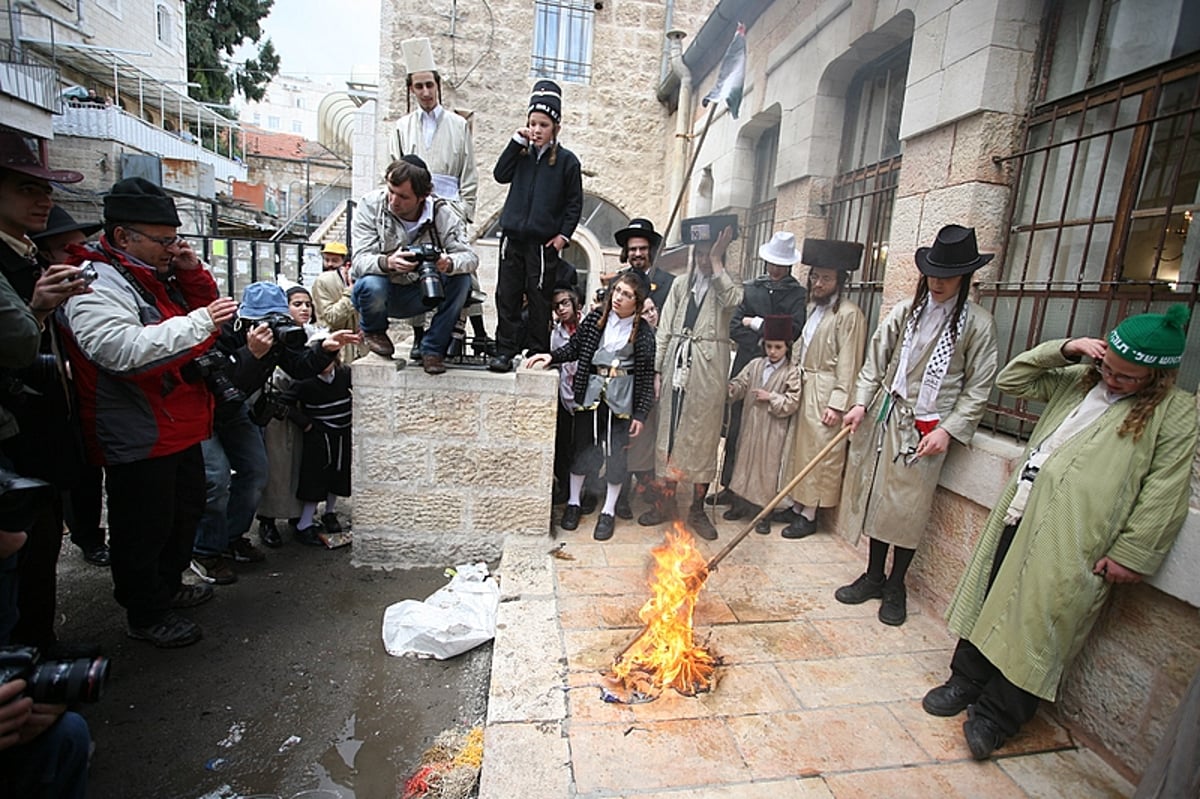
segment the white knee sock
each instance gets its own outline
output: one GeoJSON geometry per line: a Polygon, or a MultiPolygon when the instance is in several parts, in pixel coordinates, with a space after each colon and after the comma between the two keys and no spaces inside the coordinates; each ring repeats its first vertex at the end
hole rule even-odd
{"type": "Polygon", "coordinates": [[[613,516],[615,512],[615,506],[619,497],[622,487],[620,483],[607,483],[607,490],[606,497],[602,512],[613,516]]]}
{"type": "Polygon", "coordinates": [[[581,504],[581,493],[586,477],[586,475],[571,473],[569,479],[570,486],[569,493],[568,504],[577,506],[581,504]]]}

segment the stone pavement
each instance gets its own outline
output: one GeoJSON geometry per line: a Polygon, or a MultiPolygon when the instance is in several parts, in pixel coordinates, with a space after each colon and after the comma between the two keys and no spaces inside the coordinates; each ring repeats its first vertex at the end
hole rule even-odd
{"type": "MultiPolygon", "coordinates": [[[[847,607],[833,599],[833,590],[861,574],[866,556],[826,532],[796,542],[752,532],[710,576],[695,613],[697,639],[722,659],[716,690],[692,699],[668,692],[654,702],[629,707],[601,702],[597,677],[641,628],[636,612],[647,597],[646,578],[650,549],[662,541],[661,531],[618,520],[615,537],[604,544],[592,541],[593,514],[574,533],[558,532],[557,539],[510,536],[499,571],[503,595],[494,652],[480,799],[600,799],[800,799],[868,797],[1059,797],[1075,799],[1130,796],[1133,786],[1044,712],[989,762],[973,762],[961,733],[964,714],[950,719],[928,716],[919,705],[925,691],[945,680],[954,640],[941,619],[910,598],[908,623],[895,629],[877,621],[878,600],[847,607]],[[561,544],[574,561],[549,557],[548,550],[561,544]]],[[[719,520],[720,541],[698,543],[709,558],[742,529],[742,523],[719,520]]]]}

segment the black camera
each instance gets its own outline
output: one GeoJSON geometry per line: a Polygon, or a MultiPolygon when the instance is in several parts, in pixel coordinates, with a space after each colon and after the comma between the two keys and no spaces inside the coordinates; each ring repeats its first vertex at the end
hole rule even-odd
{"type": "Polygon", "coordinates": [[[422,300],[426,307],[434,307],[438,305],[445,299],[445,295],[437,265],[442,253],[437,247],[429,243],[410,245],[405,252],[408,258],[417,261],[417,273],[422,295],[422,300]]]}
{"type": "Polygon", "coordinates": [[[259,392],[251,406],[249,415],[252,421],[259,426],[265,427],[272,420],[284,420],[288,417],[289,406],[280,400],[280,393],[270,388],[269,384],[259,392]]]}
{"type": "Polygon", "coordinates": [[[275,345],[290,349],[298,349],[304,347],[307,342],[307,334],[302,326],[297,325],[289,314],[273,312],[252,324],[265,323],[269,327],[274,338],[275,345]]]}
{"type": "Polygon", "coordinates": [[[109,669],[109,659],[101,657],[41,662],[38,650],[32,647],[20,646],[0,647],[0,685],[20,678],[26,682],[24,695],[32,698],[35,703],[67,705],[77,703],[91,703],[99,700],[107,682],[109,669]]]}
{"type": "Polygon", "coordinates": [[[53,496],[54,490],[51,485],[41,480],[23,477],[6,469],[0,468],[0,530],[11,532],[25,532],[32,526],[38,507],[49,503],[53,496]]]}
{"type": "Polygon", "coordinates": [[[183,370],[184,377],[193,382],[204,381],[218,404],[229,402],[241,402],[246,399],[245,394],[233,383],[229,374],[230,362],[229,357],[219,350],[215,348],[195,358],[183,370]]]}

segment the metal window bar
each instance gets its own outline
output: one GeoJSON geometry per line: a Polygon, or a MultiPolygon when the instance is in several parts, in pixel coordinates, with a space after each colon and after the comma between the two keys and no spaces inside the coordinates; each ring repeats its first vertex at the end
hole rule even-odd
{"type": "MultiPolygon", "coordinates": [[[[1187,253],[1188,229],[1192,213],[1200,209],[1200,134],[1200,58],[1186,64],[1177,63],[1035,109],[1026,125],[1024,149],[994,161],[1014,163],[1014,181],[1004,245],[1007,261],[994,280],[979,283],[981,301],[991,310],[1000,329],[1001,363],[1045,339],[1083,335],[1101,336],[1128,315],[1161,310],[1178,301],[1195,308],[1200,288],[1200,255],[1187,253]],[[1170,237],[1180,238],[1180,256],[1167,256],[1170,237]],[[1179,260],[1174,279],[1164,265],[1179,260]],[[1178,104],[1172,109],[1161,107],[1168,98],[1178,104]],[[1181,190],[1191,191],[1192,197],[1180,198],[1181,190]],[[1140,255],[1130,247],[1140,245],[1140,255]]],[[[1028,438],[1041,407],[993,392],[984,426],[1028,438]]],[[[1178,382],[1191,391],[1200,379],[1200,357],[1185,357],[1178,382]]],[[[1191,325],[1188,337],[1192,354],[1200,343],[1200,325],[1191,325]]]]}
{"type": "Polygon", "coordinates": [[[743,233],[743,254],[742,277],[744,281],[749,281],[760,275],[765,273],[765,262],[758,257],[758,249],[771,238],[775,222],[776,200],[770,199],[755,205],[749,211],[743,233]]]}
{"type": "Polygon", "coordinates": [[[590,82],[591,71],[593,22],[595,12],[593,4],[574,0],[538,0],[535,4],[534,48],[531,64],[531,75],[535,77],[553,78],[574,82],[590,82]]]}
{"type": "Polygon", "coordinates": [[[873,330],[878,322],[888,251],[888,241],[897,184],[902,157],[894,157],[835,177],[831,200],[825,207],[829,220],[827,230],[830,239],[861,242],[864,246],[864,261],[858,274],[861,279],[848,283],[845,294],[862,309],[867,318],[868,329],[873,330]]]}

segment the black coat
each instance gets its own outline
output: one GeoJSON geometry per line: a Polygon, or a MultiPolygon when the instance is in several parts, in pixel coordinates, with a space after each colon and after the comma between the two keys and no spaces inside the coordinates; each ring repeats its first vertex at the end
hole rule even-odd
{"type": "MultiPolygon", "coordinates": [[[[579,367],[574,377],[573,388],[577,401],[585,396],[591,371],[592,359],[601,342],[602,332],[596,325],[604,311],[601,307],[588,313],[580,323],[568,343],[551,353],[551,362],[555,364],[579,361],[579,367]]],[[[633,419],[644,422],[652,409],[655,401],[654,391],[655,334],[648,324],[639,321],[634,346],[634,366],[633,419]]]]}
{"type": "Polygon", "coordinates": [[[793,321],[792,341],[797,340],[802,333],[806,318],[806,289],[790,274],[780,281],[773,281],[765,274],[743,284],[744,294],[730,321],[730,336],[737,345],[737,352],[733,362],[731,376],[737,376],[750,361],[762,354],[760,349],[761,333],[742,325],[744,317],[763,317],[775,315],[790,315],[793,321]]]}
{"type": "MultiPolygon", "coordinates": [[[[247,346],[247,329],[256,323],[244,320],[238,325],[236,319],[225,323],[222,327],[214,349],[224,353],[230,360],[229,378],[233,384],[248,396],[261,389],[278,365],[293,379],[300,380],[314,377],[326,368],[337,354],[325,351],[319,343],[293,348],[289,348],[277,343],[262,359],[255,358],[247,346]]],[[[223,402],[218,404],[215,412],[217,421],[228,420],[237,408],[237,403],[223,402]]]]}

